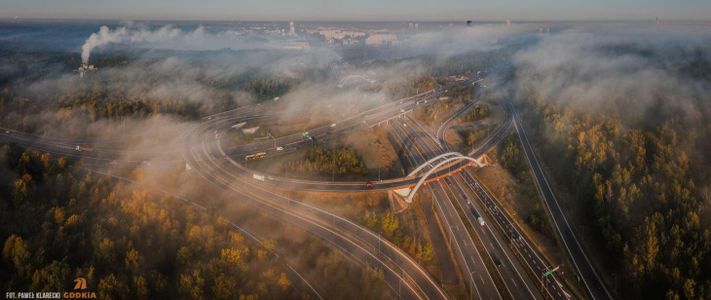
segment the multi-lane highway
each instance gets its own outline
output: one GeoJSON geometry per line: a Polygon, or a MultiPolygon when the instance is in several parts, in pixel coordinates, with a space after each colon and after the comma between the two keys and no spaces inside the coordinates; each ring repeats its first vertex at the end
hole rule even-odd
{"type": "MultiPolygon", "coordinates": [[[[225,149],[225,152],[236,158],[243,158],[247,155],[259,152],[265,152],[270,156],[284,154],[302,147],[311,145],[316,141],[320,142],[347,134],[348,133],[361,129],[375,126],[396,116],[410,111],[418,105],[429,105],[434,104],[435,98],[443,92],[439,86],[435,88],[416,95],[389,102],[352,115],[345,119],[337,122],[310,129],[304,132],[300,132],[267,140],[234,146],[230,148],[225,149]],[[275,148],[280,147],[280,151],[275,148]]],[[[222,127],[223,131],[230,127],[222,127]]],[[[230,126],[235,124],[223,124],[230,126]]]]}
{"type": "Polygon", "coordinates": [[[213,119],[200,125],[187,136],[184,150],[186,160],[200,176],[217,186],[237,193],[241,199],[259,207],[320,237],[333,245],[360,263],[373,265],[382,270],[384,279],[396,294],[404,298],[433,299],[447,298],[446,294],[424,269],[402,250],[373,232],[351,221],[308,204],[273,192],[268,188],[253,184],[242,174],[238,164],[218,148],[212,133],[219,124],[219,120],[213,119]]]}
{"type": "MultiPolygon", "coordinates": [[[[500,294],[487,268],[472,239],[457,213],[449,201],[442,201],[441,197],[444,193],[440,192],[441,187],[436,181],[428,186],[432,194],[433,202],[442,221],[450,249],[457,258],[460,274],[474,299],[502,299],[500,294]]],[[[398,143],[410,166],[417,166],[427,161],[427,156],[422,153],[417,141],[412,141],[411,138],[425,135],[410,134],[406,129],[408,124],[405,118],[392,123],[394,138],[398,143]]]]}
{"type": "MultiPolygon", "coordinates": [[[[198,175],[218,187],[235,193],[237,197],[320,237],[345,253],[355,262],[376,267],[383,271],[383,279],[398,297],[419,299],[448,298],[446,294],[435,280],[403,250],[364,227],[319,208],[274,192],[273,187],[302,190],[335,190],[339,191],[401,188],[411,186],[421,178],[414,176],[374,182],[368,186],[363,182],[319,182],[269,176],[254,176],[256,172],[242,166],[244,156],[256,152],[266,152],[268,157],[282,154],[364,128],[386,125],[392,130],[392,136],[403,149],[404,160],[411,169],[444,152],[447,146],[442,137],[453,120],[473,106],[475,102],[469,102],[441,125],[435,137],[406,115],[418,105],[431,105],[443,91],[438,88],[369,109],[337,123],[309,130],[308,134],[298,133],[265,141],[223,148],[222,137],[235,123],[258,122],[269,118],[267,105],[254,105],[209,116],[183,136],[183,148],[177,153],[165,153],[164,161],[173,163],[182,158],[198,175]]],[[[489,193],[472,175],[465,160],[450,164],[434,173],[425,192],[431,194],[450,249],[457,259],[458,273],[474,299],[539,299],[543,298],[560,299],[570,298],[563,285],[553,276],[539,277],[552,266],[540,255],[489,193]]],[[[515,125],[534,178],[548,210],[582,281],[594,299],[611,299],[609,293],[576,239],[550,187],[513,109],[507,101],[501,101],[506,117],[500,126],[483,142],[466,153],[472,157],[478,157],[497,145],[509,131],[511,124],[515,125]]],[[[66,156],[79,157],[100,163],[110,163],[120,157],[131,157],[139,164],[142,157],[151,157],[154,163],[156,154],[116,150],[118,139],[91,142],[41,137],[1,128],[0,139],[33,148],[66,156]]]]}
{"type": "MultiPolygon", "coordinates": [[[[411,111],[416,105],[430,105],[436,102],[435,97],[441,93],[440,89],[436,89],[419,94],[414,97],[409,97],[374,108],[338,123],[332,127],[328,125],[309,131],[309,135],[320,143],[326,140],[368,127],[387,125],[398,120],[402,116],[411,111]]],[[[288,189],[319,191],[346,191],[369,190],[384,190],[404,188],[414,185],[421,179],[417,176],[374,181],[369,184],[361,182],[338,181],[334,182],[305,180],[270,175],[264,177],[263,181],[253,183],[288,189]]],[[[235,152],[234,148],[224,149],[222,150],[239,163],[244,160],[245,155],[260,152],[266,153],[266,158],[287,153],[312,144],[314,140],[305,138],[302,134],[294,134],[281,138],[276,138],[277,142],[271,141],[266,141],[239,146],[242,150],[235,152]],[[276,147],[282,147],[284,150],[277,150],[276,147]],[[250,149],[246,153],[244,149],[250,149]]],[[[502,140],[511,125],[511,114],[509,110],[505,110],[505,118],[501,125],[482,143],[469,151],[468,155],[472,157],[478,157],[494,147],[502,140]]],[[[244,114],[233,115],[223,114],[224,115],[209,117],[220,125],[215,126],[214,133],[223,132],[230,129],[232,125],[246,121],[244,114]]],[[[263,175],[256,171],[251,170],[240,164],[244,175],[251,178],[254,174],[263,175]]],[[[449,170],[440,170],[433,173],[430,178],[435,179],[449,174],[449,170]]],[[[468,165],[466,161],[455,162],[451,168],[455,169],[468,165]]],[[[223,143],[219,143],[218,147],[223,147],[223,143]]],[[[422,133],[432,136],[429,132],[422,133]]],[[[439,145],[444,145],[437,141],[439,145]]]]}
{"type": "MultiPolygon", "coordinates": [[[[463,185],[453,185],[459,188],[466,187],[475,193],[476,196],[487,210],[482,210],[477,202],[471,202],[480,216],[483,211],[496,222],[486,224],[496,224],[498,229],[503,235],[502,240],[506,241],[510,248],[509,256],[516,256],[521,261],[524,268],[517,271],[527,273],[535,278],[534,282],[540,289],[546,298],[555,299],[566,299],[572,297],[569,293],[565,291],[564,286],[555,278],[555,274],[545,277],[541,277],[545,272],[553,267],[537,253],[517,226],[505,212],[499,208],[498,204],[487,190],[472,176],[471,168],[444,180],[448,181],[463,181],[463,185]]],[[[498,144],[505,135],[513,119],[514,112],[508,101],[501,101],[507,117],[504,122],[508,125],[498,129],[486,140],[482,144],[484,149],[488,149],[494,144],[498,144]]],[[[478,148],[474,148],[468,154],[481,153],[478,148]]],[[[532,286],[530,280],[528,285],[532,286]]]]}
{"type": "Polygon", "coordinates": [[[551,266],[535,249],[512,220],[510,216],[501,209],[499,204],[487,189],[476,180],[470,170],[461,173],[455,180],[462,182],[475,194],[480,203],[472,202],[472,204],[480,214],[484,213],[489,216],[487,224],[495,225],[497,230],[501,233],[502,239],[511,250],[506,254],[518,258],[524,268],[520,270],[535,278],[533,281],[534,286],[540,288],[545,296],[550,299],[566,299],[571,298],[571,295],[565,291],[563,285],[556,279],[554,275],[548,277],[540,278],[551,266]]]}
{"type": "MultiPolygon", "coordinates": [[[[438,182],[434,182],[429,185],[432,195],[440,209],[441,217],[450,227],[450,234],[455,235],[461,231],[468,236],[460,239],[464,241],[471,240],[465,226],[462,230],[463,222],[467,223],[483,248],[484,256],[488,256],[494,269],[489,271],[499,275],[504,286],[501,288],[509,295],[515,299],[541,299],[542,296],[538,289],[538,283],[524,267],[520,264],[512,250],[504,243],[509,240],[499,231],[492,231],[490,226],[495,223],[487,222],[488,217],[481,212],[478,202],[473,200],[479,195],[474,194],[469,182],[465,181],[462,174],[455,174],[438,182]]],[[[418,123],[406,118],[401,126],[394,126],[396,134],[407,137],[417,137],[419,140],[409,142],[416,145],[413,152],[421,157],[434,156],[445,151],[443,148],[437,148],[438,144],[426,135],[418,134],[415,130],[424,130],[418,123]],[[407,134],[398,134],[397,131],[403,131],[407,134]]],[[[470,247],[466,250],[470,252],[477,251],[477,247],[470,247]]]]}

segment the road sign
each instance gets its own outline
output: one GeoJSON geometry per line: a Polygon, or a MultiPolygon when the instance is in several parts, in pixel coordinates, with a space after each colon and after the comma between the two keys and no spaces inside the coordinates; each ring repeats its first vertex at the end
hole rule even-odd
{"type": "Polygon", "coordinates": [[[546,277],[551,275],[561,267],[559,266],[557,267],[552,269],[548,269],[544,272],[543,277],[546,277]]]}

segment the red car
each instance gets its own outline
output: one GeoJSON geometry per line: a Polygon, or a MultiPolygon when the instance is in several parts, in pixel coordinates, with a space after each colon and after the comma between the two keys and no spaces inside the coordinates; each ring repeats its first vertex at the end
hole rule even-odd
{"type": "Polygon", "coordinates": [[[76,151],[80,151],[93,152],[93,150],[94,150],[92,146],[87,144],[83,144],[79,145],[76,145],[75,148],[76,151]]]}
{"type": "Polygon", "coordinates": [[[372,189],[374,188],[374,184],[372,182],[368,181],[367,183],[366,181],[366,188],[368,189],[372,189]]]}

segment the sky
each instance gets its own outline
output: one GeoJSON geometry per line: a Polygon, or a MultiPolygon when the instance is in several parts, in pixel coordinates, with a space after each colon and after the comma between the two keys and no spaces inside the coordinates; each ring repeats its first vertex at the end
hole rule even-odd
{"type": "Polygon", "coordinates": [[[477,20],[490,21],[509,19],[523,21],[586,20],[649,20],[658,17],[664,20],[680,20],[711,21],[711,0],[495,0],[291,0],[205,0],[199,1],[173,0],[0,0],[0,18],[112,19],[117,20],[178,20],[279,21],[435,21],[477,20]]]}

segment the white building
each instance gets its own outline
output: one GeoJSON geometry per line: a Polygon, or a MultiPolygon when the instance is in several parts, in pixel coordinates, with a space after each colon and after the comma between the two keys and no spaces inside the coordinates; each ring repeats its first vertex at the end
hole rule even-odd
{"type": "Polygon", "coordinates": [[[372,46],[381,45],[390,45],[395,44],[399,41],[396,35],[392,33],[386,32],[376,32],[378,33],[373,33],[368,36],[365,40],[365,44],[368,45],[374,45],[372,46]]]}

